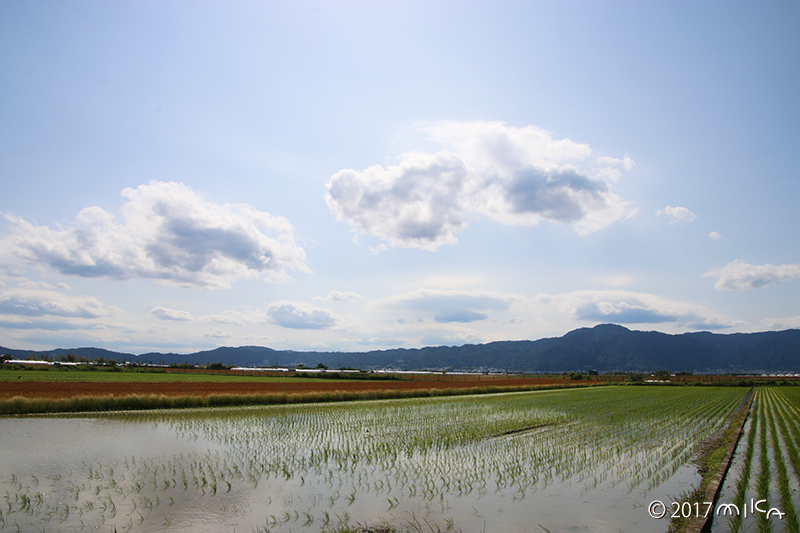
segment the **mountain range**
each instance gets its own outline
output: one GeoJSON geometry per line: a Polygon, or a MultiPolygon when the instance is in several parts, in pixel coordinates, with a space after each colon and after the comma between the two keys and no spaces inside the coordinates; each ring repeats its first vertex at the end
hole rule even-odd
{"type": "MultiPolygon", "coordinates": [[[[440,346],[409,349],[402,348],[361,352],[310,352],[274,349],[256,346],[224,347],[187,354],[153,352],[137,355],[94,348],[59,349],[35,353],[40,357],[47,354],[56,360],[67,354],[93,359],[100,358],[151,364],[206,364],[219,362],[228,365],[251,367],[272,366],[298,366],[315,367],[321,363],[331,368],[418,370],[424,369],[529,372],[555,372],[596,370],[600,372],[650,372],[661,370],[706,373],[800,372],[800,329],[754,333],[716,334],[708,332],[673,334],[630,330],[622,326],[611,324],[602,324],[591,328],[576,329],[560,337],[518,341],[504,341],[456,346],[440,346]]],[[[31,355],[33,351],[8,349],[0,346],[0,352],[22,359],[31,355]]]]}

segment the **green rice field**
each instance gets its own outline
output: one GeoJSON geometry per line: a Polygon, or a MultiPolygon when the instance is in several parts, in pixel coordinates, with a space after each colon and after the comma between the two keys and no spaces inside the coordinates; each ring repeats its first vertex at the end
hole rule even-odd
{"type": "MultiPolygon", "coordinates": [[[[725,427],[732,414],[742,406],[750,389],[730,387],[616,387],[482,395],[176,411],[133,412],[70,416],[0,418],[0,531],[261,531],[330,532],[371,524],[389,524],[412,531],[666,532],[670,517],[653,518],[647,509],[651,501],[680,501],[700,480],[692,460],[701,443],[725,427]]],[[[785,463],[790,485],[796,481],[797,435],[797,389],[759,392],[758,404],[779,405],[773,415],[759,414],[769,435],[781,434],[776,446],[787,453],[785,463]]],[[[782,492],[776,491],[768,496],[785,508],[782,492]]],[[[786,498],[797,508],[797,484],[786,498]]],[[[782,520],[768,519],[775,531],[784,531],[782,520]]],[[[767,445],[768,462],[775,456],[775,444],[767,445]]],[[[752,471],[759,473],[757,450],[752,471]]]]}
{"type": "Polygon", "coordinates": [[[759,387],[754,401],[750,417],[738,446],[735,458],[720,495],[720,501],[730,505],[724,514],[717,513],[712,531],[737,533],[747,531],[756,531],[760,533],[783,532],[795,533],[799,531],[797,514],[800,509],[800,388],[759,387]]]}

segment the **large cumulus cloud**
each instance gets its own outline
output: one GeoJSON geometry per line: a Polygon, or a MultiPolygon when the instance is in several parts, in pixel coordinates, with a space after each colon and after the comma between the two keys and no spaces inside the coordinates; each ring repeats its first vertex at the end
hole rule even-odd
{"type": "Polygon", "coordinates": [[[291,225],[286,219],[262,212],[247,204],[217,204],[207,200],[184,184],[152,181],[135,189],[126,187],[121,193],[128,201],[122,208],[122,222],[117,222],[114,216],[99,207],[91,207],[81,210],[73,224],[55,229],[32,224],[14,215],[4,215],[11,227],[11,233],[3,242],[6,252],[33,264],[49,266],[62,273],[87,277],[107,277],[121,279],[140,277],[154,279],[179,286],[209,288],[227,288],[236,279],[261,277],[272,282],[286,278],[288,270],[307,270],[304,251],[296,244],[291,225]]]}
{"type": "Polygon", "coordinates": [[[554,139],[550,133],[534,126],[515,128],[499,122],[444,122],[422,128],[428,136],[445,147],[435,154],[414,152],[402,155],[398,163],[387,167],[375,165],[364,170],[343,169],[332,176],[326,187],[326,202],[339,221],[347,222],[355,232],[373,235],[397,247],[411,247],[434,250],[443,245],[457,242],[454,233],[464,228],[472,214],[482,213],[504,224],[535,225],[544,220],[571,225],[578,234],[585,235],[600,230],[634,212],[631,205],[612,192],[611,187],[623,170],[633,168],[631,158],[593,157],[589,146],[566,139],[554,139]]]}

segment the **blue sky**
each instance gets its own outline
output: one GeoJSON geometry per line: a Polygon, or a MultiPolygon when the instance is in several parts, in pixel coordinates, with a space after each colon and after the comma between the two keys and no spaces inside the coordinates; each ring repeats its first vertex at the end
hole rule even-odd
{"type": "Polygon", "coordinates": [[[800,107],[800,5],[796,2],[81,2],[8,2],[0,5],[0,345],[15,348],[98,346],[137,353],[153,350],[187,352],[223,345],[263,345],[278,349],[361,350],[559,336],[572,329],[610,322],[641,330],[746,332],[800,327],[800,107]]]}

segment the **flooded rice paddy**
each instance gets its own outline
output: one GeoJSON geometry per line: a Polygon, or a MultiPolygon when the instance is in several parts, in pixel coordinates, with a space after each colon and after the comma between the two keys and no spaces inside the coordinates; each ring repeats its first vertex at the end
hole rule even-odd
{"type": "Polygon", "coordinates": [[[452,397],[229,409],[0,419],[0,531],[183,531],[202,532],[237,531],[324,532],[343,526],[380,522],[417,527],[419,531],[456,530],[467,532],[665,532],[669,519],[654,520],[646,509],[651,500],[674,501],[699,481],[691,459],[698,443],[719,429],[745,396],[747,389],[713,388],[604,387],[591,389],[452,397]]]}

